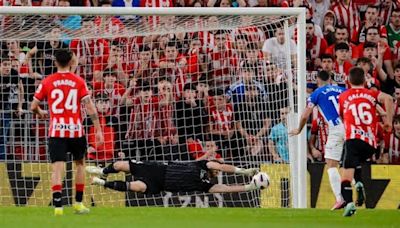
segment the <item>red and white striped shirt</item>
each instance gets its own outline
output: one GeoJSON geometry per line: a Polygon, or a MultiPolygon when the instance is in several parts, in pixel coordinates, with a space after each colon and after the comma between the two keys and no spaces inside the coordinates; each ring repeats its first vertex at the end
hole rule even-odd
{"type": "Polygon", "coordinates": [[[233,126],[233,109],[231,104],[227,104],[224,110],[222,111],[217,110],[216,106],[211,107],[209,113],[209,118],[211,125],[214,130],[218,130],[225,131],[232,130],[233,126]]]}
{"type": "Polygon", "coordinates": [[[316,148],[322,152],[323,153],[325,153],[325,145],[327,141],[328,133],[328,125],[320,113],[317,109],[313,109],[315,110],[313,113],[313,119],[311,125],[311,134],[316,135],[317,137],[315,148],[316,148]]]}
{"type": "Polygon", "coordinates": [[[89,94],[85,81],[79,76],[69,72],[58,72],[45,78],[38,87],[33,98],[39,101],[47,99],[49,107],[50,117],[49,137],[64,138],[79,138],[84,136],[84,129],[82,125],[81,102],[83,98],[89,96],[89,94]]]}
{"type": "Polygon", "coordinates": [[[353,34],[353,31],[358,29],[360,26],[360,17],[359,12],[357,7],[352,0],[350,0],[349,4],[347,5],[342,1],[338,1],[334,2],[331,6],[331,10],[334,12],[337,19],[337,24],[340,25],[344,26],[348,28],[349,34],[353,34]]]}
{"type": "Polygon", "coordinates": [[[376,109],[376,105],[378,101],[379,91],[371,90],[364,88],[351,88],[339,95],[339,112],[341,117],[344,122],[345,134],[345,140],[355,139],[359,139],[366,142],[370,145],[375,148],[377,147],[377,130],[378,118],[376,109]]]}
{"type": "Polygon", "coordinates": [[[399,8],[400,6],[400,1],[398,0],[392,2],[389,8],[386,8],[380,7],[378,15],[378,17],[381,21],[381,24],[384,25],[388,25],[390,22],[390,16],[393,10],[399,8]]]}
{"type": "Polygon", "coordinates": [[[400,140],[399,136],[397,136],[395,132],[391,132],[393,133],[387,134],[385,136],[385,141],[384,139],[385,144],[385,148],[388,152],[389,158],[389,162],[392,164],[400,164],[400,140]]]}

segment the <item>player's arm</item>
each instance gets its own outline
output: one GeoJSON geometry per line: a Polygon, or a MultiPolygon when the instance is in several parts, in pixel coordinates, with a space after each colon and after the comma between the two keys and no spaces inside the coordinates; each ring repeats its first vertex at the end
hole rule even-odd
{"type": "Polygon", "coordinates": [[[393,117],[393,109],[394,111],[393,104],[393,98],[389,95],[385,93],[381,92],[380,92],[378,96],[378,101],[381,103],[383,103],[386,111],[386,118],[383,119],[386,120],[384,124],[384,130],[387,132],[391,130],[393,117]]]}
{"type": "Polygon", "coordinates": [[[208,192],[211,193],[227,193],[240,192],[244,192],[254,190],[258,188],[254,185],[248,184],[250,185],[233,185],[229,186],[224,184],[215,184],[210,188],[208,192]]]}
{"type": "Polygon", "coordinates": [[[103,144],[104,140],[104,138],[99,120],[98,114],[95,106],[90,96],[87,96],[82,99],[82,103],[85,105],[87,112],[87,113],[91,120],[96,131],[96,141],[98,145],[99,145],[103,144]]]}
{"type": "Polygon", "coordinates": [[[299,124],[297,129],[293,129],[293,130],[289,132],[289,136],[292,136],[300,134],[300,133],[306,124],[309,117],[312,114],[314,106],[308,105],[303,112],[301,116],[299,124]]]}
{"type": "Polygon", "coordinates": [[[224,172],[234,174],[232,173],[243,175],[252,176],[256,174],[259,170],[258,168],[248,168],[250,169],[239,168],[232,165],[217,163],[219,162],[216,162],[210,161],[206,163],[208,169],[218,170],[224,172]]]}

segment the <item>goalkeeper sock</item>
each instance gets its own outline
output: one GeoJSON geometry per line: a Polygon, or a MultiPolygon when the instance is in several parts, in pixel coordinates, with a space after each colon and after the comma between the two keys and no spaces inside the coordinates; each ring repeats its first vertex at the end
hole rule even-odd
{"type": "Polygon", "coordinates": [[[113,163],[109,165],[103,169],[103,174],[108,175],[106,174],[113,173],[117,173],[120,171],[115,170],[114,166],[113,168],[114,163],[113,163]]]}
{"type": "Polygon", "coordinates": [[[83,200],[84,184],[75,184],[76,193],[75,198],[75,202],[82,202],[83,200]]]}
{"type": "Polygon", "coordinates": [[[109,182],[105,182],[104,187],[112,189],[118,191],[125,192],[129,190],[129,186],[130,184],[129,182],[117,181],[111,181],[109,182]]]}
{"type": "Polygon", "coordinates": [[[351,182],[347,180],[343,180],[341,184],[341,192],[345,202],[348,204],[348,203],[353,202],[353,198],[352,197],[353,193],[352,189],[351,182]]]}
{"type": "Polygon", "coordinates": [[[62,186],[60,185],[54,185],[52,186],[53,204],[54,206],[60,208],[58,207],[62,207],[62,186]]]}
{"type": "Polygon", "coordinates": [[[336,198],[336,200],[337,202],[342,201],[341,186],[341,180],[340,175],[337,168],[333,167],[327,169],[328,174],[331,187],[332,190],[336,198]]]}

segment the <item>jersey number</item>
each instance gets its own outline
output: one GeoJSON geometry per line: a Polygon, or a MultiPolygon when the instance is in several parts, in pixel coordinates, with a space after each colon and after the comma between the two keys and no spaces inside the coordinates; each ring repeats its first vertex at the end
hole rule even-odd
{"type": "Polygon", "coordinates": [[[355,122],[356,125],[360,125],[362,122],[364,125],[368,125],[372,123],[373,119],[373,117],[370,111],[369,110],[371,109],[371,105],[367,103],[362,103],[358,104],[352,104],[348,107],[351,111],[353,116],[354,116],[355,122]]]}
{"type": "Polygon", "coordinates": [[[329,100],[331,101],[335,108],[338,113],[339,111],[339,105],[337,99],[339,97],[335,96],[331,95],[333,96],[329,96],[328,99],[329,100]]]}
{"type": "Polygon", "coordinates": [[[76,113],[78,109],[77,100],[77,89],[71,89],[68,94],[64,104],[63,107],[59,107],[60,103],[64,100],[64,93],[62,90],[58,89],[54,89],[51,93],[51,99],[55,99],[51,107],[53,113],[56,114],[60,114],[64,112],[64,110],[72,110],[73,113],[76,113]]]}

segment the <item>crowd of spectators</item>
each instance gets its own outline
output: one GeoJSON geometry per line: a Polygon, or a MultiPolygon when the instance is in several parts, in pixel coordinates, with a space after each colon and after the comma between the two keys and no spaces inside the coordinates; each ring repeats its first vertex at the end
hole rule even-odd
{"type": "MultiPolygon", "coordinates": [[[[96,146],[91,120],[85,120],[88,136],[88,159],[105,161],[125,157],[162,160],[175,160],[202,159],[289,162],[287,116],[290,111],[289,89],[298,90],[288,79],[287,63],[295,69],[297,65],[296,30],[291,31],[291,39],[286,41],[282,20],[266,26],[251,26],[253,18],[248,16],[239,16],[243,26],[232,30],[215,29],[207,31],[186,32],[178,26],[178,17],[151,17],[121,16],[109,17],[72,15],[23,19],[18,18],[21,30],[15,29],[15,20],[6,16],[1,17],[3,35],[11,30],[26,34],[23,24],[29,22],[28,30],[32,31],[34,23],[43,34],[41,39],[9,39],[1,40],[0,79],[0,102],[1,116],[0,159],[13,156],[8,150],[10,124],[13,118],[27,118],[26,111],[39,81],[56,71],[53,54],[59,48],[70,48],[76,55],[76,63],[71,70],[86,79],[98,110],[106,141],[101,147],[96,146]],[[125,35],[131,25],[138,26],[156,25],[160,35],[125,35]],[[48,21],[45,31],[39,26],[48,21]]],[[[316,89],[315,76],[320,69],[332,73],[332,83],[348,87],[346,79],[350,68],[354,66],[362,66],[367,77],[367,87],[391,94],[396,102],[395,114],[399,116],[400,88],[400,2],[395,0],[343,1],[315,0],[302,1],[262,0],[178,0],[141,1],[137,0],[10,0],[1,0],[0,6],[46,6],[157,7],[305,7],[307,11],[306,33],[307,43],[307,93],[316,89]]],[[[324,143],[328,134],[326,124],[316,109],[310,122],[308,158],[310,162],[323,161],[324,143]]],[[[393,132],[382,136],[381,150],[383,154],[373,160],[382,163],[400,163],[400,118],[395,119],[393,132]]],[[[211,16],[199,19],[206,25],[217,28],[220,21],[219,17],[211,16]]]]}

